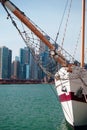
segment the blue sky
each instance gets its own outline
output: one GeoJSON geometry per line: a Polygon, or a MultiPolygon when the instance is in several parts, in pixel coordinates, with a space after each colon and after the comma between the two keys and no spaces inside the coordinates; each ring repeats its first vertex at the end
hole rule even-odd
{"type": "MultiPolygon", "coordinates": [[[[36,24],[49,35],[55,40],[58,29],[60,24],[61,18],[62,17],[65,6],[67,0],[30,0],[12,0],[13,3],[21,10],[32,20],[33,20],[35,24],[36,24]]],[[[2,6],[0,5],[0,42],[0,46],[6,46],[12,50],[13,52],[13,58],[17,55],[19,55],[19,48],[21,48],[25,46],[25,44],[22,40],[20,36],[17,31],[11,23],[10,20],[8,20],[6,19],[7,15],[2,6]]],[[[68,23],[67,31],[64,44],[64,48],[68,51],[73,54],[75,49],[75,46],[78,36],[81,26],[81,0],[72,0],[72,5],[69,22],[68,23]]],[[[64,19],[60,32],[60,34],[57,42],[61,45],[62,40],[67,16],[68,13],[67,13],[69,6],[68,6],[64,19]]],[[[69,2],[71,1],[69,0],[68,0],[69,2]]]]}

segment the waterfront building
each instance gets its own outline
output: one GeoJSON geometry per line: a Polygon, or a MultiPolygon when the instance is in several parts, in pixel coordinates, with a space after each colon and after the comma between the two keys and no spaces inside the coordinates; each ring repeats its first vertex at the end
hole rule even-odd
{"type": "Polygon", "coordinates": [[[30,49],[27,47],[23,48],[21,48],[20,51],[20,79],[28,79],[29,77],[29,73],[31,73],[27,71],[30,71],[29,67],[30,67],[29,63],[30,65],[30,49]]]}
{"type": "MultiPolygon", "coordinates": [[[[44,42],[40,41],[40,52],[39,50],[40,54],[40,61],[42,65],[45,69],[47,71],[51,73],[54,73],[55,74],[57,67],[58,69],[59,64],[58,63],[57,64],[55,60],[50,57],[50,51],[48,47],[44,44],[42,43],[44,42]]],[[[46,82],[46,78],[48,81],[48,77],[46,73],[45,74],[43,70],[41,70],[40,69],[39,74],[42,80],[43,79],[44,81],[44,78],[46,82]]],[[[55,49],[58,50],[58,44],[54,42],[53,44],[52,42],[53,46],[55,46],[55,49]]],[[[47,35],[45,35],[46,38],[49,42],[51,40],[49,36],[47,35]]]]}
{"type": "Polygon", "coordinates": [[[30,65],[28,64],[26,64],[26,79],[30,79],[30,72],[29,74],[30,70],[30,65]]]}
{"type": "Polygon", "coordinates": [[[12,78],[11,77],[11,68],[12,56],[12,50],[8,49],[8,79],[12,78]]]}
{"type": "Polygon", "coordinates": [[[16,60],[12,62],[12,73],[11,78],[14,79],[20,79],[20,74],[19,76],[20,72],[20,62],[16,60]]]}
{"type": "Polygon", "coordinates": [[[37,55],[36,56],[35,51],[33,47],[32,49],[32,53],[30,53],[30,79],[32,79],[37,80],[38,78],[38,66],[36,60],[34,59],[37,55]]]}
{"type": "MultiPolygon", "coordinates": [[[[46,47],[45,43],[44,45],[42,41],[40,41],[40,52],[39,50],[40,54],[40,62],[45,69],[49,69],[47,68],[48,66],[47,65],[49,62],[49,49],[47,45],[46,47]]],[[[39,75],[41,79],[43,79],[47,77],[43,70],[40,69],[39,71],[39,75]]],[[[50,37],[48,35],[45,36],[47,39],[48,40],[50,41],[50,37]]]]}
{"type": "Polygon", "coordinates": [[[17,56],[15,56],[15,61],[19,61],[19,57],[17,56]]]}
{"type": "Polygon", "coordinates": [[[6,47],[4,46],[2,47],[0,47],[0,78],[3,79],[10,79],[11,77],[11,65],[12,55],[12,51],[6,47]]]}
{"type": "Polygon", "coordinates": [[[0,79],[2,79],[2,49],[0,47],[0,79]]]}
{"type": "MultiPolygon", "coordinates": [[[[39,52],[40,54],[44,52],[49,50],[48,46],[46,46],[40,39],[40,48],[39,52]]],[[[47,35],[44,36],[48,39],[47,40],[51,41],[50,40],[50,37],[47,35]]]]}
{"type": "Polygon", "coordinates": [[[21,48],[20,51],[20,79],[25,79],[29,80],[27,79],[33,80],[31,79],[36,80],[38,79],[38,66],[34,58],[38,55],[36,54],[35,53],[35,49],[33,48],[31,48],[31,50],[27,47],[23,48],[21,48]]]}
{"type": "Polygon", "coordinates": [[[24,64],[22,65],[26,64],[29,64],[30,60],[30,49],[27,47],[23,47],[25,48],[21,48],[20,51],[20,64],[24,64]]]}
{"type": "MultiPolygon", "coordinates": [[[[43,68],[47,70],[47,67],[49,66],[47,66],[49,62],[49,52],[45,51],[41,53],[40,56],[40,63],[42,64],[43,68]]],[[[45,79],[43,78],[46,77],[46,75],[43,70],[40,71],[41,79],[45,79]]]]}

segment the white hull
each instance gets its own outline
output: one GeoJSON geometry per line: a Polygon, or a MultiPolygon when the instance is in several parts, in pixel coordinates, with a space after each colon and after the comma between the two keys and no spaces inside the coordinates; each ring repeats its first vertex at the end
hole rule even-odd
{"type": "Polygon", "coordinates": [[[87,125],[87,98],[86,100],[87,92],[87,72],[86,70],[79,67],[73,67],[72,70],[72,72],[67,72],[67,68],[62,68],[56,73],[55,78],[55,84],[58,94],[62,107],[65,117],[68,123],[72,125],[73,126],[83,126],[87,125]]]}

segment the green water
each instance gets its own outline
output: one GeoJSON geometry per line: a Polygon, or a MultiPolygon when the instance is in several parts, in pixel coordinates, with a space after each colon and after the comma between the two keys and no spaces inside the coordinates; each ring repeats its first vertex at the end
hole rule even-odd
{"type": "Polygon", "coordinates": [[[68,128],[67,128],[61,108],[60,104],[53,90],[53,86],[49,85],[39,84],[35,85],[35,84],[33,85],[0,85],[0,130],[68,130],[68,128]]]}

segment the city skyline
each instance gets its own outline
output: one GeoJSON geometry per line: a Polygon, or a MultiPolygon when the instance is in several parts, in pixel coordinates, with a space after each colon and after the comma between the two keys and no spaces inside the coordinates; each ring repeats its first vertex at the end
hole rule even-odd
{"type": "Polygon", "coordinates": [[[35,71],[35,65],[36,67],[35,61],[34,61],[32,56],[30,52],[30,49],[26,47],[24,48],[20,48],[20,55],[18,60],[18,57],[16,57],[16,58],[13,62],[12,59],[12,50],[11,50],[5,46],[1,47],[0,48],[0,79],[18,79],[25,80],[23,79],[28,80],[33,79],[37,80],[36,79],[38,80],[38,74],[37,77],[35,73],[39,73],[38,72],[37,68],[35,71]]]}
{"type": "MultiPolygon", "coordinates": [[[[40,52],[39,55],[34,53],[36,52],[33,49],[32,51],[34,52],[31,52],[30,48],[26,47],[22,48],[20,48],[20,55],[15,57],[15,58],[12,62],[12,49],[11,51],[8,47],[4,46],[2,47],[0,47],[0,79],[11,79],[28,80],[44,80],[44,77],[46,82],[47,76],[48,78],[46,71],[49,71],[50,73],[54,73],[54,68],[56,68],[56,64],[50,57],[49,50],[45,45],[44,47],[44,51],[40,52]],[[36,59],[39,58],[38,60],[35,60],[35,58],[36,56],[36,59]],[[51,64],[48,63],[52,62],[51,63],[51,64]],[[42,66],[43,68],[40,67],[42,66]],[[46,69],[45,71],[43,70],[46,69]]],[[[42,41],[40,44],[42,44],[43,45],[42,41]]],[[[49,37],[48,38],[50,41],[49,37]]]]}

